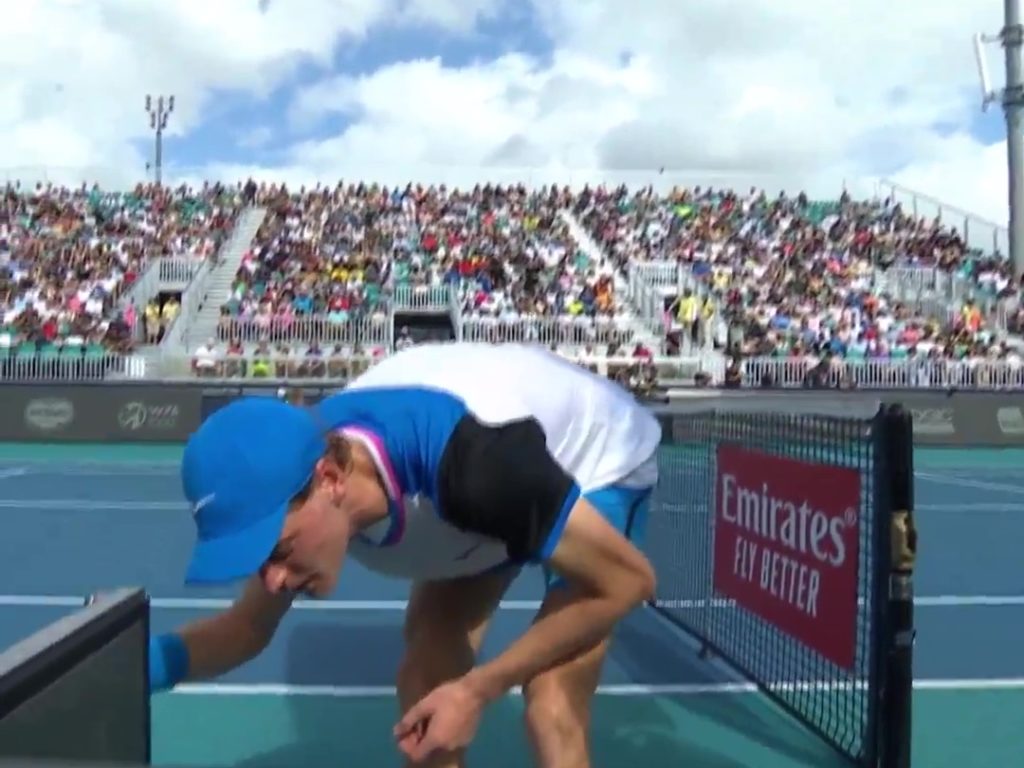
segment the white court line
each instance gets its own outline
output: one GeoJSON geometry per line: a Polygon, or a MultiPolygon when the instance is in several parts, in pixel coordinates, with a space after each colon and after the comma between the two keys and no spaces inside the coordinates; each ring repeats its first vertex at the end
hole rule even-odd
{"type": "MultiPolygon", "coordinates": [[[[940,595],[936,596],[922,596],[915,598],[915,607],[1001,607],[1024,606],[1024,595],[940,595]]],[[[407,606],[407,600],[315,600],[301,599],[294,602],[291,607],[298,610],[321,611],[404,611],[407,606]]],[[[0,594],[0,607],[77,607],[83,605],[85,596],[65,596],[0,594]]],[[[150,599],[151,607],[157,609],[184,610],[217,610],[229,607],[234,601],[229,598],[195,598],[155,597],[150,599]]],[[[669,609],[728,608],[735,606],[733,602],[725,599],[701,600],[672,600],[664,599],[657,602],[658,607],[669,609]]],[[[498,603],[501,610],[518,611],[537,611],[542,603],[537,600],[505,600],[498,603]]]]}
{"type": "Polygon", "coordinates": [[[139,512],[160,511],[187,511],[188,505],[183,501],[127,501],[99,499],[30,499],[0,499],[0,509],[11,509],[31,511],[42,510],[63,510],[96,511],[114,510],[139,512]]]}
{"type": "Polygon", "coordinates": [[[964,478],[958,478],[926,472],[916,472],[915,477],[937,483],[965,487],[1002,492],[1019,495],[1024,495],[1024,486],[1018,485],[983,481],[964,478]]]}
{"type": "Polygon", "coordinates": [[[1024,512],[1024,503],[1014,502],[1005,503],[995,502],[972,502],[959,504],[953,503],[932,503],[916,504],[914,508],[915,512],[931,513],[936,512],[965,512],[977,512],[1008,513],[1019,514],[1024,512]]]}
{"type": "MultiPolygon", "coordinates": [[[[396,688],[392,686],[340,686],[298,685],[265,683],[261,684],[184,684],[174,689],[171,693],[185,695],[252,696],[304,696],[345,698],[368,697],[391,697],[397,694],[396,688]]],[[[626,696],[673,695],[686,695],[752,693],[759,689],[750,683],[724,683],[720,684],[613,684],[598,686],[597,695],[626,696]]],[[[515,688],[508,693],[514,696],[521,696],[521,688],[515,688]]]]}
{"type": "Polygon", "coordinates": [[[670,631],[674,642],[689,649],[695,654],[701,655],[705,665],[714,670],[724,679],[740,685],[748,685],[749,683],[735,667],[730,665],[726,660],[716,653],[704,654],[706,648],[702,640],[689,631],[683,629],[671,621],[669,617],[663,612],[656,610],[645,604],[648,614],[652,616],[670,631]]]}
{"type": "Polygon", "coordinates": [[[145,478],[150,477],[180,477],[180,468],[159,469],[124,465],[120,467],[102,469],[80,468],[45,469],[39,468],[29,470],[33,476],[40,478],[63,477],[124,477],[128,476],[145,478]]]}
{"type": "MultiPolygon", "coordinates": [[[[299,610],[324,611],[405,611],[408,601],[402,600],[303,600],[294,601],[291,608],[299,610]]],[[[84,604],[85,596],[10,595],[0,595],[0,607],[79,607],[84,604]]],[[[230,607],[234,600],[227,598],[150,598],[150,607],[158,609],[217,610],[230,607]]],[[[505,610],[538,610],[541,603],[535,600],[509,600],[500,602],[500,607],[505,610]]]]}
{"type": "MultiPolygon", "coordinates": [[[[1024,513],[1024,502],[981,502],[945,503],[924,503],[915,505],[914,511],[931,513],[936,512],[951,512],[955,513],[964,512],[1024,513]]],[[[658,512],[663,512],[672,515],[682,515],[709,516],[709,510],[707,505],[696,505],[686,506],[662,503],[657,508],[658,512]]]]}
{"type": "Polygon", "coordinates": [[[914,606],[930,607],[977,606],[991,606],[995,607],[1006,606],[1024,606],[1024,595],[990,596],[960,596],[946,595],[915,598],[914,606]]]}
{"type": "Polygon", "coordinates": [[[1011,469],[1004,468],[1000,469],[988,469],[980,467],[971,469],[953,468],[932,467],[930,468],[922,468],[922,471],[941,471],[942,474],[950,477],[974,479],[979,478],[997,480],[1024,479],[1024,469],[1015,468],[1011,469]]]}
{"type": "Polygon", "coordinates": [[[105,469],[122,468],[132,469],[139,468],[171,469],[180,470],[180,462],[172,460],[164,461],[149,461],[74,460],[61,459],[59,463],[54,463],[54,459],[25,457],[16,459],[0,460],[0,466],[5,466],[13,464],[48,473],[59,473],[69,469],[76,470],[80,469],[101,468],[105,469]]]}
{"type": "MultiPolygon", "coordinates": [[[[394,686],[341,686],[280,684],[274,683],[248,684],[198,683],[181,685],[171,691],[171,695],[262,696],[296,696],[346,698],[367,697],[392,697],[397,694],[394,686]]],[[[713,683],[709,684],[613,684],[598,686],[597,693],[604,696],[638,696],[669,695],[686,696],[755,693],[761,689],[750,683],[713,683]]],[[[914,690],[1024,690],[1024,678],[967,678],[963,679],[936,679],[914,680],[914,690]]],[[[866,690],[864,685],[822,682],[818,683],[785,683],[772,686],[775,691],[817,691],[866,690]]],[[[521,695],[521,689],[517,688],[509,692],[515,696],[521,695]]]]}
{"type": "Polygon", "coordinates": [[[30,459],[23,465],[19,464],[18,468],[22,470],[20,474],[28,476],[37,483],[43,483],[53,478],[104,477],[154,478],[159,477],[180,477],[180,466],[176,464],[105,464],[101,462],[94,464],[73,465],[33,464],[30,459]]]}
{"type": "MultiPolygon", "coordinates": [[[[0,498],[0,509],[9,509],[23,511],[69,511],[183,512],[188,510],[187,502],[182,501],[122,500],[94,499],[40,499],[36,498],[6,499],[0,498]]],[[[1024,503],[967,502],[963,503],[928,503],[916,505],[915,512],[963,512],[1024,513],[1024,503]]],[[[662,504],[660,510],[669,514],[708,515],[707,505],[683,506],[662,504]]],[[[6,473],[14,470],[0,470],[0,480],[19,475],[6,473]]],[[[958,485],[968,482],[941,478],[942,482],[958,485]]],[[[1013,490],[1024,494],[1024,486],[1013,490]]]]}
{"type": "MultiPolygon", "coordinates": [[[[927,608],[938,607],[1001,607],[1024,606],[1024,595],[938,595],[936,596],[919,596],[914,599],[914,606],[927,608]]],[[[697,600],[666,600],[659,600],[657,604],[661,608],[690,609],[703,608],[709,601],[712,608],[729,608],[735,606],[735,602],[727,599],[697,600]]],[[[857,603],[863,605],[865,601],[861,598],[857,603]]]]}

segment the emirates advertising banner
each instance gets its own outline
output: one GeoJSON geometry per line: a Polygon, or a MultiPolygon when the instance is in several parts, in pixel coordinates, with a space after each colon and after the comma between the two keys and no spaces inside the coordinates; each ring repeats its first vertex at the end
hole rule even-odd
{"type": "Polygon", "coordinates": [[[724,443],[717,448],[715,503],[713,584],[717,592],[804,644],[841,668],[852,670],[855,664],[861,480],[858,470],[779,457],[724,443]]]}

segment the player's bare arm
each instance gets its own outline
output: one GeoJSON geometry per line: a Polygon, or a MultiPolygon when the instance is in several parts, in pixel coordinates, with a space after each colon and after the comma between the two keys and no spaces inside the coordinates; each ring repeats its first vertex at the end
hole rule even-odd
{"type": "Polygon", "coordinates": [[[488,700],[498,698],[515,686],[524,684],[538,673],[563,659],[574,655],[606,637],[623,617],[655,593],[655,574],[649,562],[637,548],[615,530],[587,501],[580,499],[574,505],[557,546],[547,564],[560,573],[580,597],[564,608],[541,618],[503,653],[470,673],[467,680],[488,700]]]}
{"type": "Polygon", "coordinates": [[[459,520],[464,529],[477,531],[505,542],[512,561],[542,561],[563,576],[580,596],[578,601],[535,622],[527,633],[494,661],[477,669],[472,676],[488,699],[496,697],[557,662],[574,655],[607,636],[620,619],[654,592],[654,571],[642,553],[581,495],[579,485],[559,464],[547,448],[545,431],[536,419],[527,418],[496,427],[470,423],[465,426],[466,441],[456,445],[442,465],[439,482],[441,499],[448,503],[448,513],[459,520]]]}
{"type": "Polygon", "coordinates": [[[263,651],[270,642],[292,601],[290,593],[272,594],[265,589],[261,576],[256,575],[247,581],[242,593],[229,609],[185,626],[173,635],[164,636],[162,642],[172,644],[181,641],[183,647],[163,649],[171,665],[185,663],[183,680],[203,680],[219,676],[250,660],[263,651]]]}

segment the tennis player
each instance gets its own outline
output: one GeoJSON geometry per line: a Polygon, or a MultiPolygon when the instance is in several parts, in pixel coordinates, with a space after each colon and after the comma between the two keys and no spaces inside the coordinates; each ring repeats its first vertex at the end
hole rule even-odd
{"type": "Polygon", "coordinates": [[[183,484],[199,533],[186,581],[206,584],[248,579],[241,597],[226,611],[152,640],[154,690],[220,675],[261,653],[296,595],[322,599],[334,593],[346,555],[372,570],[413,582],[405,620],[406,651],[396,678],[402,715],[393,732],[398,747],[412,765],[461,766],[485,705],[522,685],[527,729],[540,767],[583,768],[588,765],[589,709],[615,624],[654,593],[654,571],[638,547],[657,474],[658,421],[623,388],[537,346],[448,343],[414,347],[382,360],[343,391],[308,409],[270,397],[239,399],[209,417],[188,442],[183,459],[183,484]],[[532,626],[490,662],[477,664],[476,655],[490,618],[520,567],[541,565],[548,589],[532,626]]]}

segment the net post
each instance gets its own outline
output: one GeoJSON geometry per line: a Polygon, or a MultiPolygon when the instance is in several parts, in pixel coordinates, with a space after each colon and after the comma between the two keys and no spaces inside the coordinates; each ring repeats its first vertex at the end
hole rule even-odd
{"type": "MultiPolygon", "coordinates": [[[[149,642],[143,645],[143,657],[142,664],[145,671],[142,701],[145,723],[144,765],[152,765],[152,690],[148,673],[151,664],[149,642]]],[[[142,595],[145,602],[145,611],[143,619],[143,631],[146,638],[152,637],[151,598],[149,592],[143,591],[142,595]]]]}
{"type": "Polygon", "coordinates": [[[888,518],[880,521],[886,544],[881,560],[885,566],[885,572],[878,574],[887,588],[884,604],[878,607],[886,615],[881,624],[885,629],[880,649],[881,678],[879,768],[909,768],[911,760],[913,674],[913,647],[915,638],[913,577],[916,557],[917,537],[913,513],[913,431],[911,414],[898,403],[884,408],[885,478],[888,506],[882,510],[888,518]]]}

